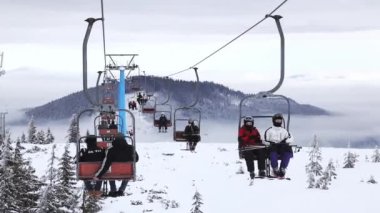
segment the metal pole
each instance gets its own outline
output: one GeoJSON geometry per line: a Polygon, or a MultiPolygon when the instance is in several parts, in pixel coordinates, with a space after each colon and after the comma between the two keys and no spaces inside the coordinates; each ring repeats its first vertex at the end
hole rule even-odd
{"type": "Polygon", "coordinates": [[[119,127],[119,132],[123,134],[123,135],[127,133],[127,123],[125,109],[125,94],[126,90],[125,75],[125,66],[124,68],[123,66],[119,68],[120,74],[119,85],[118,104],[119,112],[120,119],[122,120],[121,124],[119,127]]]}
{"type": "Polygon", "coordinates": [[[103,44],[104,60],[104,70],[106,70],[106,51],[105,36],[105,26],[104,21],[105,23],[104,15],[104,11],[103,0],[101,0],[101,9],[102,19],[101,17],[102,21],[102,26],[103,40],[103,44]]]}

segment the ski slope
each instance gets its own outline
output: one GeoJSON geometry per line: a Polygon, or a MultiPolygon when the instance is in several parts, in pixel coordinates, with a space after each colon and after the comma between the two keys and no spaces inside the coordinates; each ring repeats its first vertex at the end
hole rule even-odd
{"type": "MultiPolygon", "coordinates": [[[[122,197],[102,199],[103,212],[176,212],[181,213],[190,211],[193,202],[192,198],[196,190],[202,195],[203,204],[200,209],[204,212],[243,212],[254,211],[277,212],[306,212],[310,213],[331,212],[378,212],[378,196],[376,196],[380,190],[380,184],[370,184],[366,182],[372,174],[377,182],[380,177],[380,163],[365,162],[365,156],[371,157],[373,150],[350,150],[360,155],[359,161],[354,169],[343,169],[342,166],[346,149],[322,148],[323,166],[331,159],[337,164],[337,179],[333,180],[329,190],[313,189],[307,189],[305,166],[308,162],[307,148],[303,148],[300,152],[295,154],[288,169],[287,175],[291,180],[279,180],[255,179],[253,185],[249,185],[250,181],[244,161],[238,159],[238,155],[235,144],[217,143],[208,143],[207,141],[199,144],[195,153],[180,150],[185,148],[185,144],[173,142],[143,143],[138,144],[137,149],[141,159],[137,164],[137,180],[130,183],[126,190],[126,196],[122,197]],[[245,172],[244,174],[235,174],[241,166],[245,172]],[[171,208],[172,203],[177,203],[179,207],[171,208]],[[141,205],[132,205],[132,203],[141,203],[141,205]]],[[[31,158],[39,176],[45,173],[52,145],[39,145],[47,151],[26,155],[31,158]]],[[[57,143],[57,156],[60,156],[64,148],[64,143],[57,143]]],[[[76,145],[72,144],[71,150],[74,155],[76,145]]]]}

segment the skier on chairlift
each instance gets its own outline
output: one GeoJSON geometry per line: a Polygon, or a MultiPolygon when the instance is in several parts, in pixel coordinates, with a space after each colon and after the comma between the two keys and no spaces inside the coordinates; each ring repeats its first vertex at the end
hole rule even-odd
{"type": "Polygon", "coordinates": [[[164,113],[161,113],[159,120],[159,132],[167,132],[167,128],[168,120],[165,115],[164,113]]]}
{"type": "Polygon", "coordinates": [[[273,175],[282,178],[284,177],[291,157],[293,157],[293,153],[292,148],[289,144],[294,141],[290,134],[286,129],[282,127],[283,122],[283,118],[282,114],[277,114],[273,115],[272,120],[273,126],[267,129],[264,136],[266,142],[269,143],[269,158],[270,158],[273,175]],[[278,160],[281,160],[280,167],[278,169],[278,160]]]}
{"type": "Polygon", "coordinates": [[[256,156],[258,163],[259,171],[258,175],[263,178],[266,174],[265,169],[265,153],[266,151],[261,139],[260,134],[256,127],[254,125],[254,119],[251,117],[245,117],[243,125],[240,127],[239,132],[238,140],[239,146],[238,144],[240,158],[244,158],[246,162],[247,169],[250,174],[251,179],[255,178],[255,173],[254,160],[256,156]]]}

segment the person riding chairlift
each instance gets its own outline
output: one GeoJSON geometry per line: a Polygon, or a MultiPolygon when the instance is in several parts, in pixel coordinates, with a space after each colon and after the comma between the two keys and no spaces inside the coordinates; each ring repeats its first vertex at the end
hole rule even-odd
{"type": "Polygon", "coordinates": [[[188,121],[188,125],[186,126],[184,131],[184,135],[186,138],[188,142],[189,148],[192,151],[194,151],[198,142],[200,141],[200,134],[199,136],[200,130],[199,128],[196,124],[195,126],[194,120],[190,119],[188,121]]]}
{"type": "Polygon", "coordinates": [[[159,124],[159,128],[158,126],[159,132],[168,132],[167,131],[168,119],[166,117],[164,113],[161,113],[158,124],[159,124]],[[162,131],[161,130],[162,128],[162,131]]]}
{"type": "MultiPolygon", "coordinates": [[[[105,156],[105,152],[104,150],[97,147],[96,135],[88,135],[85,140],[87,147],[86,149],[81,149],[79,155],[79,162],[92,162],[101,161],[103,160],[105,156]]],[[[95,182],[95,185],[93,185],[92,181],[86,180],[84,181],[85,187],[85,189],[89,192],[90,196],[98,197],[103,193],[99,190],[101,189],[102,181],[99,181],[99,180],[95,182]]]]}
{"type": "Polygon", "coordinates": [[[289,145],[293,140],[292,136],[286,129],[282,127],[283,119],[282,114],[274,114],[272,120],[273,126],[267,129],[265,132],[264,138],[267,143],[269,143],[269,157],[271,162],[271,166],[273,171],[273,176],[284,177],[291,157],[293,157],[293,152],[291,146],[289,145]],[[278,169],[278,160],[281,160],[280,167],[278,169]]]}
{"type": "Polygon", "coordinates": [[[246,162],[247,169],[250,174],[251,179],[255,178],[254,156],[257,156],[259,171],[258,175],[263,178],[266,174],[265,169],[265,151],[266,153],[265,147],[260,148],[258,147],[263,145],[260,134],[256,127],[254,125],[254,119],[251,117],[245,117],[243,125],[240,127],[238,139],[239,145],[238,144],[240,158],[244,158],[246,162]]]}
{"type": "MultiPolygon", "coordinates": [[[[114,162],[129,162],[134,161],[133,157],[134,153],[136,157],[136,162],[138,162],[139,158],[137,152],[133,153],[134,149],[132,145],[129,145],[122,134],[118,134],[112,142],[112,147],[106,150],[105,158],[104,159],[101,168],[97,171],[95,175],[94,180],[99,180],[109,169],[113,161],[114,162]]],[[[115,181],[109,181],[110,185],[110,191],[108,195],[109,196],[114,197],[119,196],[123,196],[125,190],[128,183],[128,180],[122,180],[122,182],[117,192],[116,190],[116,186],[115,181]]]]}

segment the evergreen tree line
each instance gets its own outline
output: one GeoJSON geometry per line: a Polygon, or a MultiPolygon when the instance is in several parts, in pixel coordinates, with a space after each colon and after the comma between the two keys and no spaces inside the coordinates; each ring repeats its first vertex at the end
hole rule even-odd
{"type": "Polygon", "coordinates": [[[53,145],[47,169],[45,175],[41,178],[37,177],[30,161],[24,157],[24,148],[20,140],[12,141],[9,132],[1,145],[0,154],[0,212],[5,212],[9,213],[16,212],[38,212],[42,213],[53,212],[63,213],[68,212],[98,212],[100,208],[96,201],[86,198],[88,201],[85,206],[79,207],[80,201],[81,189],[76,187],[75,172],[75,165],[74,160],[69,151],[70,144],[68,142],[60,159],[56,157],[55,145],[53,145]]]}
{"type": "Polygon", "coordinates": [[[37,131],[37,126],[36,128],[34,120],[33,115],[30,121],[29,122],[28,127],[28,131],[27,138],[24,133],[21,136],[21,138],[16,139],[22,143],[41,144],[50,144],[54,142],[55,138],[52,133],[49,127],[46,132],[46,133],[42,130],[37,131]]]}
{"type": "MultiPolygon", "coordinates": [[[[311,149],[309,152],[309,162],[306,166],[306,171],[308,179],[307,181],[308,185],[308,188],[313,188],[328,189],[328,186],[331,185],[331,181],[337,177],[336,167],[332,160],[330,160],[324,171],[321,164],[322,158],[322,154],[319,146],[319,142],[315,134],[312,144],[311,149]]],[[[355,164],[358,160],[359,155],[349,150],[344,154],[343,168],[354,168],[355,164]]],[[[371,157],[371,161],[375,163],[380,163],[380,154],[377,145],[371,157]]],[[[376,182],[372,176],[370,182],[376,182]]]]}

